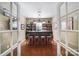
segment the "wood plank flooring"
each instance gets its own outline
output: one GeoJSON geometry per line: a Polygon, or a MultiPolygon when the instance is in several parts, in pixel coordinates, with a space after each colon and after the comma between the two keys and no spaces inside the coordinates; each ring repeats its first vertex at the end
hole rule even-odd
{"type": "MultiPolygon", "coordinates": [[[[26,45],[26,41],[24,41],[21,46],[21,56],[57,56],[57,50],[56,43],[52,44],[51,46],[43,47],[29,47],[27,43],[26,45]]],[[[65,53],[66,50],[62,47],[61,48],[61,52],[62,56],[66,56],[65,53]]],[[[14,49],[13,56],[17,56],[17,49],[18,48],[14,49]]],[[[68,56],[74,56],[72,54],[68,52],[68,56]]],[[[9,54],[6,56],[10,56],[10,52],[9,54]]]]}
{"type": "Polygon", "coordinates": [[[56,45],[47,46],[43,47],[29,47],[27,43],[26,45],[26,41],[24,42],[23,42],[22,46],[21,55],[24,56],[56,56],[57,54],[56,49],[56,45]]]}

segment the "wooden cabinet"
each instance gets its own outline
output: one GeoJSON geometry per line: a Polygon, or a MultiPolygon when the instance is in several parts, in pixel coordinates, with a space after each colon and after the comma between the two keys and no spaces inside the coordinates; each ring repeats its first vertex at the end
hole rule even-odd
{"type": "MultiPolygon", "coordinates": [[[[48,23],[44,23],[46,24],[42,24],[42,30],[47,30],[52,31],[52,24],[48,23]]],[[[26,30],[29,31],[36,31],[36,24],[27,24],[26,26],[26,30]]]]}
{"type": "Polygon", "coordinates": [[[52,31],[52,24],[47,23],[42,25],[43,27],[42,26],[43,30],[47,30],[52,31]]]}
{"type": "Polygon", "coordinates": [[[34,24],[26,24],[26,30],[28,31],[32,31],[36,30],[36,25],[34,24]]]}

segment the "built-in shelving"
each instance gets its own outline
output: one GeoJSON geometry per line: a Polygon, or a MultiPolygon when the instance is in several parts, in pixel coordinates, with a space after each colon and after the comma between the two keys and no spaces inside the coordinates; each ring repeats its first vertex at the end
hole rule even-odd
{"type": "MultiPolygon", "coordinates": [[[[32,31],[36,30],[36,24],[26,24],[26,30],[28,31],[32,31]]],[[[42,24],[42,30],[47,30],[52,31],[52,24],[44,23],[46,24],[42,24]]]]}

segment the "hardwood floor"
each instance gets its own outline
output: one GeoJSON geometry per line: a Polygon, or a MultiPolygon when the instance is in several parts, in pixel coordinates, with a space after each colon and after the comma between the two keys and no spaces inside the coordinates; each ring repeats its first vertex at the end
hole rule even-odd
{"type": "MultiPolygon", "coordinates": [[[[26,41],[24,41],[21,46],[21,56],[57,56],[57,50],[56,43],[52,44],[51,46],[43,47],[32,47],[34,46],[30,47],[29,48],[28,44],[26,44],[26,41]]],[[[61,52],[62,56],[66,56],[65,53],[66,50],[62,47],[61,48],[61,52]]],[[[17,56],[17,49],[18,48],[14,49],[13,56],[17,56]]],[[[68,52],[68,56],[74,56],[72,54],[68,52]]],[[[10,52],[9,54],[6,56],[10,56],[10,52]]]]}
{"type": "Polygon", "coordinates": [[[57,55],[56,52],[57,54],[56,49],[56,45],[54,45],[54,44],[50,46],[40,47],[36,47],[32,46],[34,47],[29,47],[26,43],[26,41],[22,43],[22,47],[21,54],[23,56],[56,56],[57,55]]]}
{"type": "MultiPolygon", "coordinates": [[[[56,43],[52,43],[52,45],[43,47],[42,46],[40,47],[32,47],[34,46],[30,47],[28,46],[26,42],[27,41],[24,41],[21,46],[22,50],[21,51],[21,55],[24,56],[57,56],[57,47],[56,43]]],[[[65,52],[67,51],[62,47],[61,48],[61,52],[62,56],[66,56],[65,52]]],[[[72,56],[74,55],[69,52],[68,53],[68,56],[72,56]]]]}
{"type": "MultiPolygon", "coordinates": [[[[62,47],[61,48],[61,52],[62,56],[66,56],[65,52],[67,51],[62,47]]],[[[68,56],[75,56],[69,52],[68,51],[68,56]]]]}

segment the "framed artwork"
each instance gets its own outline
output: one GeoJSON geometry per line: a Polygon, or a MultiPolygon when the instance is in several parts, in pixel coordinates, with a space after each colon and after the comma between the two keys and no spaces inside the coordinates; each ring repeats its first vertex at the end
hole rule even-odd
{"type": "Polygon", "coordinates": [[[25,29],[25,25],[23,24],[21,24],[21,30],[24,30],[25,29]]]}

